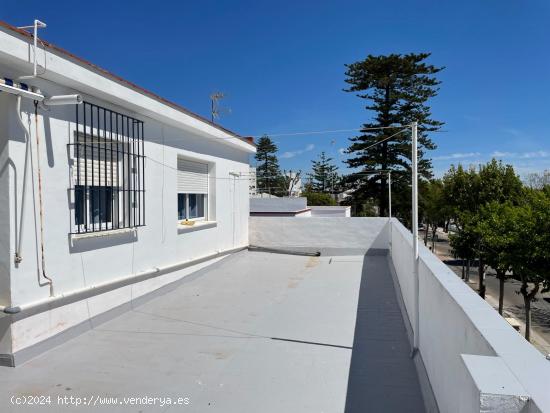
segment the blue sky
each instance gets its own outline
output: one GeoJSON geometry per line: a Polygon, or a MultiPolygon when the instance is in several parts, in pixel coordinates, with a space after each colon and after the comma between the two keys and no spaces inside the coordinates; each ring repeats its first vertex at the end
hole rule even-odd
{"type": "MultiPolygon", "coordinates": [[[[41,34],[46,39],[121,76],[205,116],[209,116],[209,95],[214,91],[223,91],[227,96],[223,103],[232,112],[222,116],[221,124],[243,135],[277,134],[310,131],[358,128],[368,117],[363,102],[352,94],[344,92],[344,64],[360,60],[368,54],[431,52],[430,63],[447,68],[441,73],[442,86],[439,96],[432,101],[433,117],[446,123],[445,132],[432,136],[439,148],[432,155],[436,175],[441,175],[452,162],[467,164],[488,161],[493,155],[515,166],[520,174],[550,168],[550,4],[546,0],[380,1],[198,1],[120,2],[97,0],[93,2],[28,0],[23,2],[8,0],[0,12],[0,19],[15,25],[30,24],[35,17],[49,24],[41,34]]],[[[309,170],[312,159],[321,151],[327,151],[343,169],[341,149],[346,147],[353,132],[273,138],[279,146],[282,168],[309,170]]]]}

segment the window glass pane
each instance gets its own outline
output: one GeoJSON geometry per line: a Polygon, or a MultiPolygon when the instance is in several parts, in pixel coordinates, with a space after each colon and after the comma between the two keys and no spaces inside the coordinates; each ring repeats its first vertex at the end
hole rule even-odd
{"type": "Polygon", "coordinates": [[[100,219],[101,217],[102,222],[111,222],[112,197],[113,194],[112,187],[102,187],[103,196],[102,197],[102,202],[103,202],[101,210],[100,209],[101,214],[100,219]]]}
{"type": "Polygon", "coordinates": [[[91,223],[98,224],[106,223],[111,221],[111,216],[112,198],[113,194],[112,187],[103,187],[96,186],[90,187],[89,192],[90,197],[89,206],[90,211],[89,214],[91,223]]]}
{"type": "Polygon", "coordinates": [[[186,195],[184,194],[178,194],[178,220],[181,220],[186,219],[186,207],[185,203],[186,203],[185,199],[186,195]]]}
{"type": "Polygon", "coordinates": [[[205,217],[205,210],[204,205],[205,201],[205,195],[201,194],[197,195],[197,216],[200,217],[205,217]]]}
{"type": "Polygon", "coordinates": [[[90,187],[90,204],[89,208],[90,212],[90,222],[94,224],[98,224],[99,222],[99,192],[96,187],[90,187]]]}
{"type": "Polygon", "coordinates": [[[190,194],[188,195],[189,201],[189,218],[196,218],[200,215],[197,215],[197,195],[195,194],[190,194]]]}
{"type": "Polygon", "coordinates": [[[76,185],[75,188],[75,225],[83,225],[84,223],[85,198],[84,193],[84,187],[80,185],[76,185]]]}
{"type": "Polygon", "coordinates": [[[188,194],[189,204],[189,218],[201,218],[205,216],[205,208],[204,204],[205,194],[188,194]]]}

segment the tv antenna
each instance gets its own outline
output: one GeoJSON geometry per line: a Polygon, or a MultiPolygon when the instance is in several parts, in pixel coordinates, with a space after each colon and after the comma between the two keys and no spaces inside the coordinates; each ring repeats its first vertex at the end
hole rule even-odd
{"type": "Polygon", "coordinates": [[[229,108],[221,108],[219,103],[221,99],[225,98],[226,97],[224,93],[222,92],[215,92],[210,95],[211,103],[211,120],[213,124],[215,120],[215,119],[219,119],[222,113],[231,113],[231,109],[229,108]]]}

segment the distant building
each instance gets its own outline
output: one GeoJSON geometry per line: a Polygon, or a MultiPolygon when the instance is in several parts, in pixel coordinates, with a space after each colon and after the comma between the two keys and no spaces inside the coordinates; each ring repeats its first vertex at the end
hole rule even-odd
{"type": "Polygon", "coordinates": [[[287,172],[285,171],[284,175],[289,178],[288,197],[298,197],[302,195],[303,189],[303,183],[300,175],[296,172],[289,171],[287,172]]]}
{"type": "Polygon", "coordinates": [[[250,197],[256,196],[258,194],[257,189],[256,168],[257,167],[250,166],[249,169],[250,176],[249,177],[249,193],[250,197]]]}
{"type": "MultiPolygon", "coordinates": [[[[302,180],[300,176],[297,172],[288,171],[287,173],[286,171],[282,174],[287,177],[289,182],[286,195],[290,197],[298,197],[302,194],[303,190],[303,184],[302,180]]],[[[249,193],[250,197],[272,197],[276,198],[278,197],[267,192],[262,192],[257,186],[257,170],[255,166],[250,166],[249,174],[250,178],[249,189],[249,193]]]]}

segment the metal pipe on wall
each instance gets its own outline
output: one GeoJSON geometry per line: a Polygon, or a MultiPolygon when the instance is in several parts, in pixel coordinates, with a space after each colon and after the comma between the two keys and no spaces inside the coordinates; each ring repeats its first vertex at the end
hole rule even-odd
{"type": "Polygon", "coordinates": [[[36,141],[37,163],[38,188],[39,196],[39,204],[40,226],[40,237],[41,241],[40,245],[41,249],[41,263],[42,275],[48,282],[50,286],[50,296],[54,296],[53,284],[53,280],[46,274],[45,263],[44,238],[44,215],[43,210],[42,187],[42,181],[40,163],[40,153],[39,146],[40,142],[38,130],[38,102],[36,101],[34,102],[35,110],[35,125],[36,141]]]}
{"type": "Polygon", "coordinates": [[[21,96],[18,94],[17,99],[16,110],[17,118],[25,135],[25,155],[23,175],[23,180],[21,200],[19,232],[17,242],[14,261],[16,265],[22,261],[22,257],[21,253],[22,249],[22,242],[24,231],[24,222],[26,199],[26,190],[28,178],[28,161],[30,153],[30,134],[21,117],[21,96]]]}

